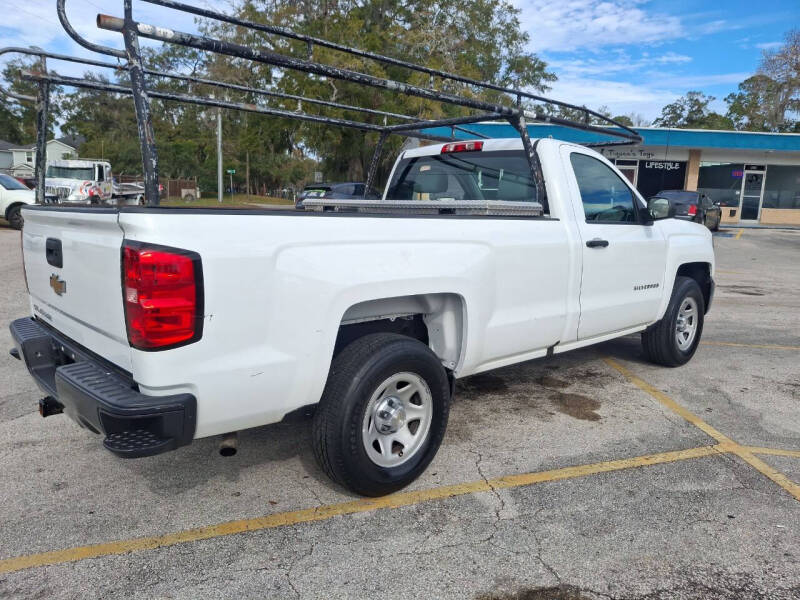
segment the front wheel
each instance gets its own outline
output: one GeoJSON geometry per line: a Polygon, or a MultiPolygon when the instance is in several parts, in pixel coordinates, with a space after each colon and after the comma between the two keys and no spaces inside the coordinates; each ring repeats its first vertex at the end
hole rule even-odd
{"type": "Polygon", "coordinates": [[[381,496],[398,490],[415,480],[427,467],[435,455],[444,436],[449,412],[450,390],[447,374],[436,355],[423,343],[405,336],[379,332],[359,338],[346,347],[333,361],[327,383],[313,421],[313,446],[316,457],[323,470],[335,481],[356,493],[367,496],[381,496]]]}
{"type": "Polygon", "coordinates": [[[7,219],[11,228],[17,230],[21,230],[24,223],[24,219],[21,213],[21,206],[17,205],[9,209],[7,215],[7,219]]]}
{"type": "Polygon", "coordinates": [[[642,333],[642,343],[645,356],[652,362],[666,366],[675,367],[687,363],[695,353],[701,337],[704,322],[705,304],[702,292],[697,282],[689,277],[677,276],[670,301],[663,318],[642,333]]]}

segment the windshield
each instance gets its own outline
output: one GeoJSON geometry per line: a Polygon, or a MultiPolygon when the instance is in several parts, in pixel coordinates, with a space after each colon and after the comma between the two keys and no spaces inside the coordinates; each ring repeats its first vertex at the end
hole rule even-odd
{"type": "Polygon", "coordinates": [[[387,200],[491,200],[537,202],[537,190],[532,180],[528,159],[522,150],[490,152],[476,151],[417,157],[401,160],[394,172],[387,194],[387,200]]]}
{"type": "Polygon", "coordinates": [[[75,179],[90,180],[94,180],[94,169],[91,167],[76,167],[56,166],[52,165],[47,168],[46,177],[75,179]]]}
{"type": "Polygon", "coordinates": [[[28,188],[14,178],[8,175],[4,174],[0,174],[0,185],[7,190],[28,190],[28,188]]]}

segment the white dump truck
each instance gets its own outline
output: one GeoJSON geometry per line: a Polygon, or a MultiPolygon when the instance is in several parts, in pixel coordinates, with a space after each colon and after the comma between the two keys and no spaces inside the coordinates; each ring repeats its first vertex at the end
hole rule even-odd
{"type": "Polygon", "coordinates": [[[49,161],[46,172],[45,202],[51,203],[121,204],[128,205],[144,204],[144,187],[137,183],[117,183],[112,174],[111,164],[107,161],[95,159],[65,159],[49,161]]]}

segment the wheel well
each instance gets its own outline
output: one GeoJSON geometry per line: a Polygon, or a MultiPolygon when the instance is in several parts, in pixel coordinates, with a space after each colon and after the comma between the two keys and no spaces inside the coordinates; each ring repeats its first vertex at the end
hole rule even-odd
{"type": "Polygon", "coordinates": [[[459,295],[442,293],[405,296],[372,300],[354,305],[345,312],[339,328],[334,349],[334,355],[350,343],[364,335],[380,332],[391,332],[409,336],[420,341],[429,346],[447,368],[451,370],[455,368],[461,357],[464,321],[463,299],[459,295]]]}
{"type": "Polygon", "coordinates": [[[695,279],[700,287],[703,294],[706,310],[708,310],[711,292],[711,285],[710,264],[703,262],[694,262],[680,265],[675,276],[683,276],[695,279]]]}
{"type": "Polygon", "coordinates": [[[25,205],[25,203],[23,202],[17,202],[10,204],[6,209],[4,216],[4,217],[7,221],[9,214],[14,207],[20,207],[25,205]]]}

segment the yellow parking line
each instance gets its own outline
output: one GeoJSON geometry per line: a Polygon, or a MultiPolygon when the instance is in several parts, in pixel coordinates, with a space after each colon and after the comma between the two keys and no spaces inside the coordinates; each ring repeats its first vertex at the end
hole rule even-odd
{"type": "Polygon", "coordinates": [[[274,514],[248,519],[232,521],[210,526],[190,529],[158,536],[144,537],[90,545],[16,557],[0,560],[0,574],[34,568],[132,552],[156,549],[191,542],[243,533],[330,519],[337,516],[368,512],[381,509],[389,509],[498,489],[506,489],[581,477],[596,474],[699,458],[718,454],[724,451],[718,446],[704,446],[678,451],[667,452],[532,473],[505,476],[497,478],[394,494],[380,498],[371,498],[301,510],[274,514]]]}
{"type": "Polygon", "coordinates": [[[673,400],[668,396],[650,384],[635,375],[622,365],[610,358],[604,358],[604,361],[610,366],[619,372],[632,383],[653,397],[665,406],[683,418],[703,431],[721,444],[727,446],[738,445],[729,438],[701,419],[696,415],[673,400]]]}
{"type": "Polygon", "coordinates": [[[791,481],[784,475],[755,456],[751,450],[735,442],[701,419],[696,415],[673,400],[656,388],[636,376],[620,364],[609,358],[604,358],[605,362],[624,376],[632,383],[653,397],[665,406],[719,442],[720,449],[738,456],[747,463],[784,489],[796,499],[800,501],[800,485],[791,481]]]}
{"type": "Polygon", "coordinates": [[[745,448],[740,446],[739,448],[733,451],[733,453],[749,464],[789,493],[800,502],[800,486],[792,481],[785,475],[755,456],[745,448]]]}
{"type": "Polygon", "coordinates": [[[775,448],[753,447],[749,446],[744,449],[754,454],[760,454],[789,457],[800,458],[800,450],[776,449],[775,448]]]}
{"type": "Polygon", "coordinates": [[[743,233],[744,229],[742,228],[741,227],[733,239],[738,240],[741,238],[741,237],[743,233]]]}
{"type": "Polygon", "coordinates": [[[708,340],[706,341],[700,341],[701,345],[734,347],[767,349],[786,350],[800,350],[800,346],[777,345],[771,344],[753,344],[729,342],[708,340]]]}

